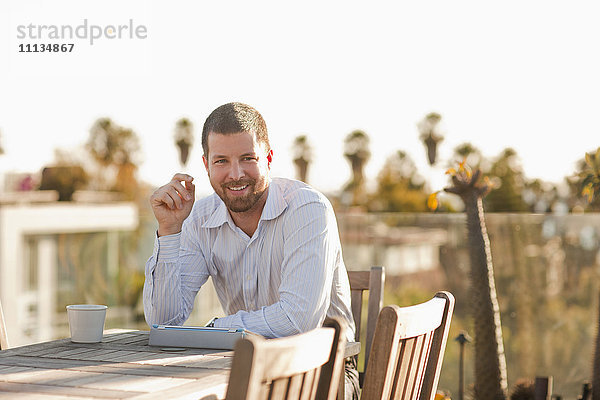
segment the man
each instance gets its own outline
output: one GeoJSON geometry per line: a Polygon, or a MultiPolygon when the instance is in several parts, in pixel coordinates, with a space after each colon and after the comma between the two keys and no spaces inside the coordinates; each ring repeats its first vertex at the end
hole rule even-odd
{"type": "MultiPolygon", "coordinates": [[[[202,131],[203,161],[215,194],[195,202],[195,190],[192,176],[177,173],[171,181],[154,192],[149,200],[159,226],[154,251],[146,265],[146,279],[144,287],[144,310],[147,324],[182,325],[189,316],[198,290],[211,276],[219,299],[227,316],[213,320],[214,327],[243,328],[269,338],[287,336],[307,331],[321,326],[326,316],[339,316],[348,322],[348,340],[354,340],[354,326],[351,312],[349,283],[343,260],[335,216],[330,203],[323,195],[302,182],[279,178],[270,179],[270,168],[273,156],[269,143],[266,125],[261,115],[252,107],[239,103],[229,103],[215,109],[206,120],[202,131]]],[[[346,363],[346,384],[347,398],[356,397],[358,392],[357,373],[352,359],[346,363]]]]}

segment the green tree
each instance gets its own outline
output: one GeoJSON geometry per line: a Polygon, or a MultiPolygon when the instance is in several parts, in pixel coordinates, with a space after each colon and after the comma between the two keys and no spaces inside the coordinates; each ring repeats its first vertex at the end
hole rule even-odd
{"type": "Polygon", "coordinates": [[[484,214],[483,199],[490,190],[490,183],[485,179],[481,179],[481,171],[477,169],[474,173],[461,162],[458,169],[449,171],[452,182],[452,186],[445,188],[446,192],[458,195],[464,203],[467,220],[467,228],[470,263],[471,296],[472,314],[475,333],[475,397],[480,400],[505,400],[507,395],[507,376],[499,308],[497,297],[490,245],[484,214]]]}
{"type": "Polygon", "coordinates": [[[417,125],[420,134],[420,138],[423,142],[426,148],[429,165],[433,165],[436,163],[438,143],[442,141],[443,137],[440,131],[439,124],[442,118],[440,114],[433,112],[431,112],[424,117],[417,125]]]}
{"type": "Polygon", "coordinates": [[[344,192],[352,195],[351,205],[363,205],[366,201],[365,197],[366,193],[364,185],[364,167],[368,161],[371,154],[369,148],[369,144],[370,140],[367,134],[363,131],[359,130],[355,130],[346,137],[344,143],[344,155],[351,165],[352,171],[352,177],[350,182],[344,187],[344,192]]]}
{"type": "Polygon", "coordinates": [[[296,173],[297,179],[304,182],[308,182],[307,178],[309,166],[312,161],[312,147],[310,144],[306,135],[298,135],[294,140],[292,148],[293,154],[293,161],[296,168],[296,173]]]}
{"type": "Polygon", "coordinates": [[[599,191],[599,186],[598,170],[600,162],[600,154],[596,151],[594,152],[586,153],[585,157],[576,163],[576,170],[575,175],[566,179],[571,190],[572,197],[569,202],[572,209],[577,208],[589,211],[600,211],[600,196],[597,195],[599,191]]]}
{"type": "Polygon", "coordinates": [[[528,207],[522,196],[525,180],[524,175],[519,165],[517,153],[512,148],[506,148],[500,155],[493,164],[490,171],[490,175],[494,177],[494,190],[485,199],[486,209],[490,212],[523,212],[528,211],[528,207]]]}
{"type": "Polygon", "coordinates": [[[378,175],[377,180],[377,190],[370,196],[369,207],[369,211],[404,212],[422,212],[427,211],[426,201],[427,195],[424,189],[425,183],[424,178],[418,174],[416,166],[414,162],[406,152],[402,151],[398,151],[388,158],[378,175]]]}
{"type": "Polygon", "coordinates": [[[93,125],[90,131],[90,135],[86,144],[87,148],[96,161],[105,166],[114,165],[124,165],[130,163],[136,164],[140,149],[139,139],[132,129],[122,127],[113,122],[110,118],[99,118],[93,125]]]}
{"type": "MultiPolygon", "coordinates": [[[[112,178],[107,179],[113,183],[107,183],[110,189],[124,194],[127,199],[133,199],[137,192],[138,183],[135,176],[140,154],[140,146],[139,139],[133,130],[118,125],[108,118],[100,118],[92,125],[86,147],[95,161],[103,168],[102,172],[112,174],[112,178]]],[[[104,181],[104,176],[95,177],[104,181]]]]}
{"type": "Polygon", "coordinates": [[[190,152],[193,146],[194,141],[193,128],[193,123],[189,119],[185,118],[180,118],[176,123],[174,136],[175,144],[178,149],[179,153],[179,160],[182,167],[186,166],[190,152]]]}

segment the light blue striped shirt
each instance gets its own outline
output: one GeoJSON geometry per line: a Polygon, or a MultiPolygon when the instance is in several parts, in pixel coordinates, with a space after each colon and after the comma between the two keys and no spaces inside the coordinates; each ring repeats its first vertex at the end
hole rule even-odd
{"type": "Polygon", "coordinates": [[[243,328],[270,338],[293,335],[321,326],[326,316],[340,316],[348,322],[348,340],[354,340],[354,327],[350,304],[350,289],[333,208],[325,196],[302,182],[275,177],[270,184],[266,203],[256,231],[251,238],[235,225],[225,205],[216,194],[195,202],[192,212],[183,225],[181,233],[157,238],[153,254],[145,267],[144,304],[145,317],[148,324],[182,325],[189,316],[198,290],[211,276],[221,304],[227,316],[217,320],[214,326],[243,328]]]}

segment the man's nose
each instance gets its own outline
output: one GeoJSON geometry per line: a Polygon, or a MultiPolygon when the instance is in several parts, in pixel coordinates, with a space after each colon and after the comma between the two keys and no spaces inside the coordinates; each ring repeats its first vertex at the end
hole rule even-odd
{"type": "Polygon", "coordinates": [[[229,173],[229,178],[232,180],[238,180],[244,177],[245,174],[241,165],[239,162],[233,162],[232,161],[231,166],[229,173]]]}

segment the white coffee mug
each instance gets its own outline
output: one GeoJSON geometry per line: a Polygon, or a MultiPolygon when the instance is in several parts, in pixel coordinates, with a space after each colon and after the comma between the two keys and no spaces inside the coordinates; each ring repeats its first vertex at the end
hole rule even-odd
{"type": "Polygon", "coordinates": [[[69,305],[66,307],[67,311],[72,342],[81,343],[94,343],[101,342],[103,335],[104,324],[107,307],[106,305],[78,304],[80,305],[69,305]]]}

